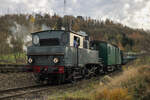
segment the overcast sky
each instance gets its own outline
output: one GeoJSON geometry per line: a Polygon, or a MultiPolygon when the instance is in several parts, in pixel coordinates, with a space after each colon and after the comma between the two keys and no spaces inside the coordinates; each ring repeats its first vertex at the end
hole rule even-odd
{"type": "MultiPolygon", "coordinates": [[[[150,29],[150,0],[66,0],[66,10],[65,14],[77,16],[79,15],[84,16],[89,16],[92,18],[94,18],[99,20],[108,18],[113,20],[117,22],[120,22],[131,27],[135,28],[139,28],[150,29]]],[[[0,14],[13,13],[32,13],[34,14],[36,12],[44,12],[52,14],[56,13],[60,15],[63,15],[64,4],[64,0],[0,0],[0,14]]]]}

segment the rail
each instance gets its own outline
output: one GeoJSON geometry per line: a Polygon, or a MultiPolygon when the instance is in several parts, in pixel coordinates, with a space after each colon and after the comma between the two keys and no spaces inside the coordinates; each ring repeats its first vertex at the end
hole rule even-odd
{"type": "Polygon", "coordinates": [[[7,64],[0,64],[0,73],[7,73],[12,72],[10,73],[19,72],[28,72],[32,70],[30,67],[26,67],[29,65],[21,65],[7,64]]]}

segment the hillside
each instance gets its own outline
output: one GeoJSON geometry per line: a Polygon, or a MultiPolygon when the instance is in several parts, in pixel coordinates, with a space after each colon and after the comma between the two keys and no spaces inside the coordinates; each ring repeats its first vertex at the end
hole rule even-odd
{"type": "MultiPolygon", "coordinates": [[[[27,45],[29,45],[31,41],[30,33],[33,32],[48,29],[61,29],[61,27],[70,26],[71,29],[75,31],[85,31],[90,36],[91,40],[101,40],[109,42],[118,45],[122,50],[127,51],[141,52],[142,51],[150,51],[149,48],[149,41],[150,43],[149,36],[150,38],[149,32],[147,32],[141,29],[133,29],[123,25],[119,23],[116,23],[108,19],[104,21],[96,20],[92,19],[88,17],[84,18],[81,16],[76,17],[72,16],[67,16],[61,17],[55,14],[56,15],[51,16],[47,14],[43,15],[39,14],[33,15],[35,16],[29,15],[22,15],[24,14],[17,15],[13,14],[15,15],[8,15],[0,16],[0,44],[0,56],[5,55],[12,54],[15,56],[11,58],[13,59],[17,59],[17,57],[21,55],[22,57],[22,53],[27,50],[26,49],[27,45]]],[[[0,60],[4,58],[6,58],[5,57],[1,58],[0,59],[0,60]]]]}

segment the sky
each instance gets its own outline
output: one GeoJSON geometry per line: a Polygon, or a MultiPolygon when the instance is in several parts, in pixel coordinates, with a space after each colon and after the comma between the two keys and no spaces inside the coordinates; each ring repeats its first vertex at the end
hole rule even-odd
{"type": "Polygon", "coordinates": [[[33,14],[38,13],[48,13],[52,15],[55,13],[62,16],[65,15],[63,14],[68,15],[81,16],[86,17],[86,16],[99,20],[104,20],[107,18],[108,18],[116,22],[119,22],[130,27],[135,28],[142,28],[146,30],[150,30],[150,0],[66,0],[65,14],[64,12],[64,0],[0,0],[0,14],[2,15],[6,14],[19,13],[29,13],[33,14]]]}

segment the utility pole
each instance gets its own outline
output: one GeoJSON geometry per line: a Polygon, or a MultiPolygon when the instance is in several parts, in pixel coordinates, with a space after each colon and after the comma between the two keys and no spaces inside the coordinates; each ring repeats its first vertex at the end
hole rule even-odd
{"type": "Polygon", "coordinates": [[[64,0],[64,11],[63,12],[65,20],[64,21],[66,25],[65,26],[65,30],[70,31],[71,29],[70,18],[71,17],[67,16],[66,8],[67,2],[67,0],[64,0]],[[65,17],[66,15],[66,19],[65,17]]]}
{"type": "Polygon", "coordinates": [[[66,0],[64,0],[64,12],[63,13],[65,17],[66,9],[66,0]]]}

